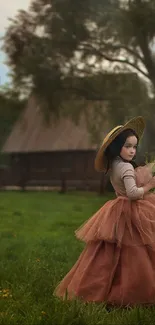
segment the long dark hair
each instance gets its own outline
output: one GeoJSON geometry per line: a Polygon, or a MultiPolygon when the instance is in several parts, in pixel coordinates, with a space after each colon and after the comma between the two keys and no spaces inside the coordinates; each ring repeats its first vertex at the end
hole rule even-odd
{"type": "MultiPolygon", "coordinates": [[[[121,150],[125,143],[127,138],[134,135],[137,139],[137,145],[139,142],[139,138],[135,131],[131,129],[126,129],[117,136],[107,148],[105,152],[105,156],[107,160],[107,168],[106,173],[107,173],[112,164],[112,163],[117,156],[121,156],[120,155],[121,150]]],[[[129,162],[134,166],[132,167],[136,168],[137,166],[137,165],[135,161],[133,160],[129,162]]],[[[125,160],[121,157],[123,161],[128,162],[125,160]]]]}

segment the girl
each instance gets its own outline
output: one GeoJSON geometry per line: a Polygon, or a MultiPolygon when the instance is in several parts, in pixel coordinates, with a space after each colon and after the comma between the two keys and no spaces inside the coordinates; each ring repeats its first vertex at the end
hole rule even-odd
{"type": "Polygon", "coordinates": [[[142,117],[138,117],[131,120],[123,126],[118,126],[109,133],[104,140],[102,145],[97,154],[95,161],[95,165],[96,171],[110,172],[110,179],[116,193],[117,198],[109,201],[75,232],[77,238],[85,242],[86,246],[75,264],[70,271],[60,283],[55,291],[56,295],[63,298],[72,299],[76,297],[88,302],[105,302],[109,304],[121,306],[144,304],[155,304],[155,195],[148,192],[155,187],[155,177],[152,176],[151,169],[147,166],[135,168],[135,164],[133,160],[136,154],[137,146],[144,130],[145,125],[142,117]]]}

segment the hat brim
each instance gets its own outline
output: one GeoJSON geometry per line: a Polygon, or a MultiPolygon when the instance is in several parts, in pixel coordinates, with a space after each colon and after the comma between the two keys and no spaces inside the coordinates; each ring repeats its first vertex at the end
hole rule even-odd
{"type": "Polygon", "coordinates": [[[107,164],[105,154],[104,156],[105,151],[107,148],[118,135],[124,131],[124,130],[129,129],[133,130],[137,135],[139,139],[142,137],[145,127],[145,122],[143,118],[144,117],[138,116],[128,121],[124,126],[120,126],[120,128],[112,134],[111,135],[105,143],[103,141],[103,143],[98,151],[98,152],[95,159],[95,167],[96,171],[100,172],[104,171],[105,172],[107,168],[107,164]]]}

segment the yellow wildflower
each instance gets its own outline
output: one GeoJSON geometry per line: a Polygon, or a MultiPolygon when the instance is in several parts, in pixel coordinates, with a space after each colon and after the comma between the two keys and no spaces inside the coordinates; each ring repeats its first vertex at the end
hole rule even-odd
{"type": "Polygon", "coordinates": [[[9,295],[10,294],[6,293],[1,296],[5,298],[9,297],[9,295]]]}
{"type": "Polygon", "coordinates": [[[46,315],[46,312],[45,311],[41,311],[42,316],[43,315],[46,315]]]}
{"type": "Polygon", "coordinates": [[[9,289],[3,289],[3,291],[2,289],[3,293],[8,293],[9,291],[9,289]]]}
{"type": "Polygon", "coordinates": [[[0,293],[1,297],[6,298],[10,297],[11,299],[12,295],[10,294],[10,290],[8,289],[2,289],[1,291],[0,289],[0,293]]]}
{"type": "Polygon", "coordinates": [[[39,257],[38,259],[36,259],[37,262],[41,262],[40,261],[39,257]]]}

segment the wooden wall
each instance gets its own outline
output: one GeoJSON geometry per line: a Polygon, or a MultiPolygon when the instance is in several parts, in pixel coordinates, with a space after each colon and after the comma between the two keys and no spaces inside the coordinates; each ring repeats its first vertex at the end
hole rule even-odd
{"type": "Polygon", "coordinates": [[[63,187],[79,189],[97,190],[104,189],[107,180],[102,173],[97,173],[94,168],[94,161],[96,153],[94,150],[90,150],[86,151],[78,151],[44,152],[35,152],[11,154],[7,155],[3,161],[6,163],[1,164],[0,179],[1,186],[22,186],[20,187],[29,186],[44,186],[63,187]]]}

